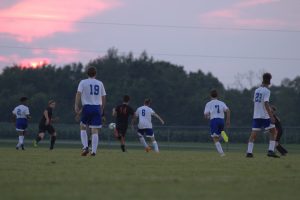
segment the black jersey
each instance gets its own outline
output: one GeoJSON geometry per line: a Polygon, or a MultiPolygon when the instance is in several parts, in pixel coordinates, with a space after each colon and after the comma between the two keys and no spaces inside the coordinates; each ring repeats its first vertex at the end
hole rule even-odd
{"type": "MultiPolygon", "coordinates": [[[[48,114],[48,116],[51,124],[52,114],[52,108],[50,107],[48,107],[44,110],[47,110],[48,114]]],[[[44,113],[40,121],[40,124],[45,124],[46,123],[46,119],[44,115],[44,113]]]]}
{"type": "Polygon", "coordinates": [[[119,126],[126,126],[126,127],[128,126],[128,122],[129,116],[133,116],[134,115],[134,111],[131,107],[126,104],[120,104],[122,105],[118,105],[115,109],[117,115],[116,118],[116,125],[119,126]]]}

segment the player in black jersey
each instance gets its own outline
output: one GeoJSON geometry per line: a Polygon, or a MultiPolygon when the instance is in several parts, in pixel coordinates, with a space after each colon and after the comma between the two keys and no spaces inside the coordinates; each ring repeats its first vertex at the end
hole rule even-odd
{"type": "Polygon", "coordinates": [[[271,106],[272,110],[275,120],[275,125],[277,133],[276,140],[276,148],[281,155],[284,156],[289,152],[280,144],[280,140],[282,136],[283,132],[283,130],[280,119],[279,118],[276,113],[276,109],[277,110],[275,106],[271,106]]]}
{"type": "Polygon", "coordinates": [[[116,124],[115,133],[114,131],[115,136],[120,142],[122,151],[124,152],[126,151],[125,146],[125,137],[128,126],[128,121],[129,117],[134,115],[134,110],[128,105],[129,103],[130,97],[127,95],[126,94],[123,98],[123,102],[122,104],[115,107],[112,114],[115,118],[116,116],[116,124]]]}
{"type": "Polygon", "coordinates": [[[43,115],[40,121],[39,126],[39,133],[36,138],[34,142],[34,147],[37,147],[37,145],[43,138],[44,140],[45,133],[47,130],[51,137],[50,144],[50,149],[51,151],[54,147],[54,146],[56,139],[56,132],[53,126],[52,127],[52,122],[54,121],[52,117],[53,113],[53,109],[55,108],[56,104],[57,103],[53,100],[50,100],[48,103],[48,107],[44,110],[43,115]]]}

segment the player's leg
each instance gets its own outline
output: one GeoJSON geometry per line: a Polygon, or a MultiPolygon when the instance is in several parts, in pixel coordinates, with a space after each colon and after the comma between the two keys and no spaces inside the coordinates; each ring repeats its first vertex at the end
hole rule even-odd
{"type": "Polygon", "coordinates": [[[152,143],[153,148],[156,153],[159,153],[159,149],[158,144],[155,138],[154,134],[153,129],[146,129],[146,137],[149,137],[152,143]]]}
{"type": "Polygon", "coordinates": [[[85,156],[89,153],[88,144],[88,140],[87,127],[89,123],[87,122],[91,121],[89,119],[89,115],[87,106],[83,106],[81,118],[80,123],[80,135],[81,141],[83,148],[82,146],[82,151],[81,155],[84,156],[85,156]]]}
{"type": "Polygon", "coordinates": [[[17,151],[20,147],[23,147],[22,150],[24,147],[24,135],[24,131],[23,131],[19,129],[18,131],[17,129],[18,138],[18,142],[16,146],[17,151]]]}
{"type": "Polygon", "coordinates": [[[252,131],[249,138],[248,143],[247,151],[246,156],[246,157],[251,158],[253,157],[253,153],[254,143],[257,137],[257,134],[260,130],[261,132],[261,127],[263,126],[262,121],[262,119],[253,119],[252,124],[252,131]]]}
{"type": "Polygon", "coordinates": [[[221,130],[222,131],[224,127],[224,120],[216,119],[212,119],[210,122],[211,138],[212,136],[213,141],[218,152],[221,156],[223,156],[225,155],[222,148],[220,141],[221,130]]]}
{"type": "Polygon", "coordinates": [[[259,130],[252,130],[252,131],[249,138],[248,143],[247,152],[246,157],[250,157],[249,158],[253,157],[253,153],[254,143],[256,139],[258,131],[259,130]]]}
{"type": "Polygon", "coordinates": [[[123,127],[119,127],[118,132],[120,142],[120,146],[123,153],[124,152],[126,151],[125,144],[125,138],[127,130],[127,127],[125,126],[121,126],[123,127]]]}
{"type": "Polygon", "coordinates": [[[94,156],[96,155],[99,141],[99,134],[98,136],[99,132],[99,128],[92,128],[92,148],[91,155],[94,156]]]}
{"type": "Polygon", "coordinates": [[[33,146],[36,147],[37,147],[38,143],[42,140],[43,140],[45,133],[46,129],[46,125],[42,123],[40,123],[39,126],[39,132],[36,138],[33,143],[33,146]]]}
{"type": "Polygon", "coordinates": [[[139,140],[144,147],[146,152],[149,152],[151,149],[148,145],[146,141],[145,140],[144,135],[143,137],[145,130],[146,129],[138,129],[137,136],[138,134],[139,140]]]}
{"type": "Polygon", "coordinates": [[[268,153],[267,156],[270,157],[279,158],[279,156],[275,154],[275,149],[276,141],[275,141],[277,133],[276,132],[275,126],[271,124],[270,124],[268,128],[265,130],[269,130],[270,135],[269,136],[270,140],[269,141],[268,153]]]}
{"type": "Polygon", "coordinates": [[[91,106],[91,110],[90,119],[89,127],[91,128],[92,138],[92,147],[91,156],[95,156],[96,155],[99,142],[99,135],[98,135],[102,126],[102,120],[100,106],[91,106]]]}
{"type": "Polygon", "coordinates": [[[276,148],[278,152],[280,152],[281,155],[284,156],[289,152],[280,144],[280,140],[282,136],[283,131],[282,133],[282,131],[278,131],[276,128],[277,133],[276,138],[276,148]]]}
{"type": "Polygon", "coordinates": [[[49,125],[48,131],[50,135],[50,148],[48,149],[52,150],[54,149],[55,141],[56,143],[57,134],[53,126],[51,125],[49,125]]]}

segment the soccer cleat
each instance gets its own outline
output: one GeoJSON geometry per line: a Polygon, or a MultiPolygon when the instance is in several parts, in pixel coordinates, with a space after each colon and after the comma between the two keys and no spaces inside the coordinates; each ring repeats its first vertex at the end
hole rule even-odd
{"type": "Polygon", "coordinates": [[[225,143],[226,141],[226,144],[229,140],[228,136],[224,130],[223,132],[222,130],[221,135],[224,140],[225,143]]]}
{"type": "Polygon", "coordinates": [[[253,158],[254,157],[252,153],[247,153],[246,156],[248,158],[253,158]]]}
{"type": "Polygon", "coordinates": [[[276,158],[280,158],[280,156],[279,156],[273,151],[268,151],[268,152],[267,156],[270,157],[276,158]]]}
{"type": "Polygon", "coordinates": [[[89,155],[93,156],[96,156],[96,153],[92,153],[89,155]]]}
{"type": "Polygon", "coordinates": [[[33,142],[33,147],[36,147],[34,148],[38,147],[38,145],[35,139],[33,142]]]}
{"type": "Polygon", "coordinates": [[[221,155],[220,153],[220,157],[225,157],[226,156],[225,153],[222,153],[221,155]]]}
{"type": "Polygon", "coordinates": [[[23,150],[25,150],[24,145],[23,143],[21,146],[22,151],[23,150]]]}
{"type": "Polygon", "coordinates": [[[150,148],[149,146],[145,148],[146,153],[147,152],[150,152],[152,150],[151,147],[150,148]]]}
{"type": "Polygon", "coordinates": [[[81,154],[81,156],[87,156],[89,152],[89,149],[88,148],[84,148],[81,154]]]}
{"type": "Polygon", "coordinates": [[[19,150],[19,148],[20,147],[16,146],[16,150],[19,150]]]}

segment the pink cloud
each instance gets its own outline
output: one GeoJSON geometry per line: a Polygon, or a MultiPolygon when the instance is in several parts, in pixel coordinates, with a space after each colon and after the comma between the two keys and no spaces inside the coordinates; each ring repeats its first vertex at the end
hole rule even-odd
{"type": "Polygon", "coordinates": [[[255,12],[255,18],[249,16],[249,11],[247,17],[246,12],[250,9],[254,9],[259,6],[265,6],[274,3],[279,2],[279,0],[248,0],[246,1],[239,2],[228,7],[207,12],[200,15],[200,22],[205,25],[222,26],[222,27],[227,26],[243,26],[251,28],[252,27],[257,28],[264,27],[281,27],[287,25],[288,23],[281,20],[275,19],[268,19],[261,17],[262,18],[257,17],[255,12]]]}
{"type": "Polygon", "coordinates": [[[111,1],[99,0],[84,0],[86,1],[78,0],[67,1],[57,0],[23,0],[18,2],[10,7],[0,9],[0,17],[1,21],[0,32],[9,34],[11,36],[17,38],[18,41],[25,42],[31,42],[32,40],[45,37],[50,36],[58,32],[71,32],[75,31],[75,21],[81,20],[86,17],[98,14],[120,5],[116,0],[111,1]]]}

